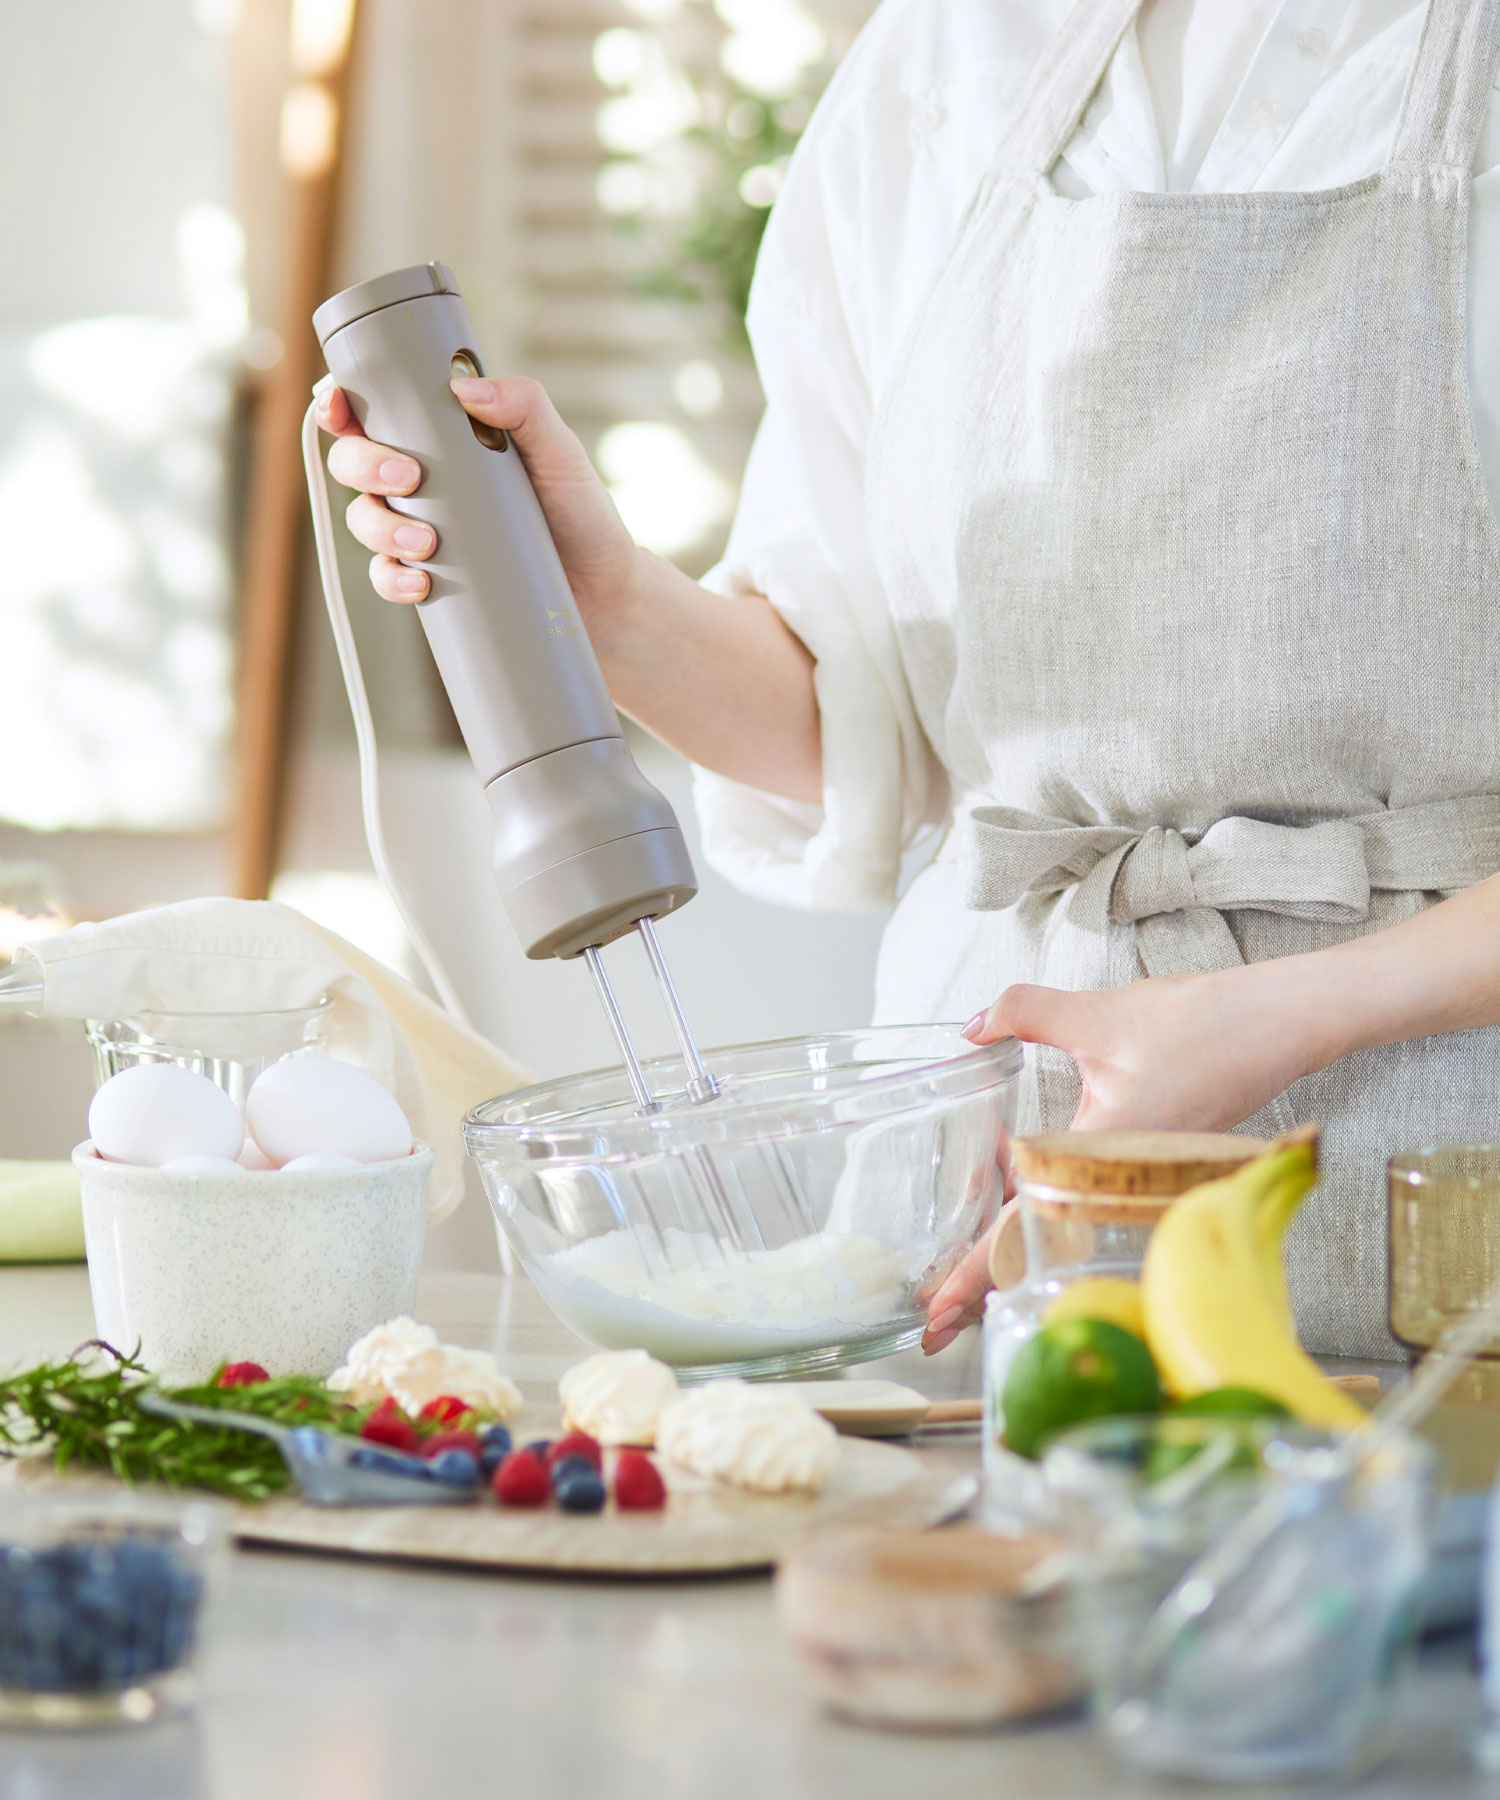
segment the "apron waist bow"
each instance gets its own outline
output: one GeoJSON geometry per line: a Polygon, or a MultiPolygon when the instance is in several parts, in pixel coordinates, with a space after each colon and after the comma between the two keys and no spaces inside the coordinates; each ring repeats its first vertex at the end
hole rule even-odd
{"type": "Polygon", "coordinates": [[[1078,927],[1102,932],[1111,924],[1132,926],[1148,974],[1187,973],[1230,967],[1244,960],[1222,912],[1238,908],[1316,921],[1355,925],[1368,915],[1371,890],[1438,892],[1466,887],[1500,869],[1500,794],[1479,794],[1302,826],[1288,826],[1245,817],[1228,817],[1198,835],[1164,827],[1081,826],[990,803],[971,806],[963,855],[967,876],[966,904],[977,910],[1005,909],[1029,894],[1051,896],[1073,889],[1067,916],[1078,927]]]}

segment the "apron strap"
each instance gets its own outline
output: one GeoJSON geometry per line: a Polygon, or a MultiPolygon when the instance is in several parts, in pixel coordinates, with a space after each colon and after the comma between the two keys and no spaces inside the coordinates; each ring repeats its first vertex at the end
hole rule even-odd
{"type": "Polygon", "coordinates": [[[1469,172],[1484,121],[1500,46],[1500,0],[1429,0],[1414,63],[1407,82],[1388,168],[1449,166],[1469,172]]]}
{"type": "Polygon", "coordinates": [[[1200,973],[1237,966],[1243,958],[1223,913],[1252,910],[1355,927],[1368,916],[1371,891],[1444,892],[1466,887],[1500,870],[1500,794],[1477,794],[1298,827],[1230,816],[1194,837],[1163,827],[1082,826],[996,805],[978,804],[969,809],[963,855],[967,878],[966,905],[976,910],[1000,910],[1029,895],[1069,895],[1066,913],[1073,926],[1100,934],[1115,926],[1131,926],[1142,964],[1149,975],[1200,973]]]}
{"type": "Polygon", "coordinates": [[[1077,0],[1044,50],[1028,81],[1022,102],[1000,140],[994,160],[994,167],[1023,167],[1045,175],[1056,162],[1105,75],[1118,44],[1140,9],[1143,0],[1077,0]]]}

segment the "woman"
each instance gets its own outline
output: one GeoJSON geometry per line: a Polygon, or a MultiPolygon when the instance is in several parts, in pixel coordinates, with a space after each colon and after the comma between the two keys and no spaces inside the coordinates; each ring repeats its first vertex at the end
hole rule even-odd
{"type": "MultiPolygon", "coordinates": [[[[695,762],[710,858],[753,892],[814,907],[870,906],[893,896],[902,851],[928,824],[948,823],[939,852],[902,900],[883,947],[876,1006],[883,1019],[964,1017],[974,1042],[1010,1033],[1039,1046],[1027,1123],[1276,1130],[1310,1117],[1327,1123],[1327,1176],[1299,1224],[1290,1265],[1304,1340],[1321,1351],[1385,1352],[1383,1158],[1402,1143],[1494,1138],[1500,1084],[1500,467],[1500,368],[1474,325],[1500,292],[1500,105],[1493,94],[1500,0],[888,0],[841,69],[799,151],[766,239],[750,323],[769,403],[726,562],[705,591],[632,544],[582,449],[532,382],[455,382],[469,412],[516,434],[618,704],[695,762]]],[[[334,476],[361,491],[348,515],[386,598],[421,599],[433,534],[383,506],[419,482],[417,465],[362,440],[337,394],[325,410],[334,476]]],[[[985,1285],[981,1251],[932,1300],[926,1348],[940,1350],[977,1313],[985,1285]]]]}

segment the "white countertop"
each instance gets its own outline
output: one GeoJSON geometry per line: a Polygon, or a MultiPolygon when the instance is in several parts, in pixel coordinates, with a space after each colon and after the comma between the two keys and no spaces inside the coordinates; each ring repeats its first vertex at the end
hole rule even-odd
{"type": "MultiPolygon", "coordinates": [[[[62,1739],[0,1733],[0,1800],[421,1800],[502,1793],[510,1800],[896,1800],[1075,1800],[1220,1792],[1129,1778],[1104,1759],[1077,1720],[986,1736],[901,1736],[845,1726],[819,1715],[773,1617],[765,1578],[635,1581],[479,1574],[254,1551],[233,1555],[204,1661],[203,1697],[192,1716],[135,1732],[62,1739]]],[[[1431,1800],[1500,1793],[1468,1770],[1464,1746],[1479,1706],[1468,1641],[1429,1646],[1404,1696],[1400,1755],[1358,1790],[1362,1800],[1431,1800]]],[[[550,1316],[528,1283],[441,1273],[425,1281],[418,1313],[451,1341],[491,1346],[531,1400],[543,1401],[581,1344],[550,1316]]],[[[0,1368],[69,1351],[94,1330],[82,1268],[0,1269],[0,1368]]],[[[897,1357],[863,1371],[905,1380],[937,1397],[978,1392],[978,1334],[969,1333],[941,1358],[897,1357]]],[[[927,1452],[977,1463],[977,1435],[927,1452]]]]}

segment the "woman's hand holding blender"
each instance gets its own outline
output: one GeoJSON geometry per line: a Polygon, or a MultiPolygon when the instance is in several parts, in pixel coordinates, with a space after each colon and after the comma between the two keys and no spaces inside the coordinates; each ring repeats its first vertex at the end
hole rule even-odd
{"type": "MultiPolygon", "coordinates": [[[[821,796],[821,747],[812,658],[767,600],[710,595],[679,570],[636,546],[581,442],[563,422],[541,384],[525,378],[466,378],[452,383],[457,399],[476,421],[506,430],[524,461],[616,705],[686,757],[747,784],[795,800],[816,802],[821,796]]],[[[394,513],[385,502],[417,491],[422,471],[414,459],[365,438],[342,391],[334,386],[320,398],[318,422],[336,438],[327,461],[334,480],[359,491],[345,514],[352,535],[373,554],[370,572],[375,591],[387,600],[414,603],[426,598],[429,582],[419,566],[439,548],[432,528],[394,513]]]]}

